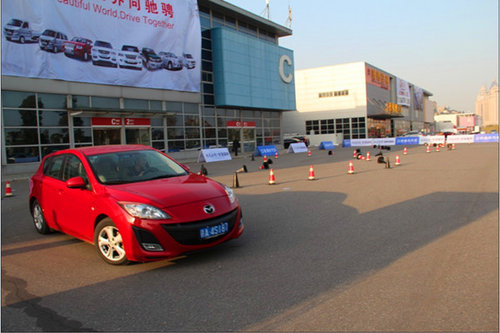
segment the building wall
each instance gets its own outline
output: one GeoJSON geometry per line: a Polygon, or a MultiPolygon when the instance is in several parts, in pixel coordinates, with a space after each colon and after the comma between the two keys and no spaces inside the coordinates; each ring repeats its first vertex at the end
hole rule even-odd
{"type": "MultiPolygon", "coordinates": [[[[283,113],[282,123],[284,134],[293,133],[310,134],[312,128],[316,128],[313,134],[333,134],[328,130],[333,127],[335,134],[342,133],[345,139],[361,138],[375,136],[400,135],[412,130],[422,130],[426,128],[425,119],[425,108],[430,93],[420,89],[420,95],[418,107],[416,101],[416,86],[409,84],[411,102],[409,106],[402,106],[397,104],[396,81],[397,77],[364,62],[358,62],[295,71],[297,110],[283,113]]],[[[431,115],[426,121],[433,122],[431,115]]]]}
{"type": "MultiPolygon", "coordinates": [[[[295,71],[297,111],[302,112],[332,111],[337,112],[347,112],[364,110],[366,113],[366,87],[364,73],[364,62],[356,62],[358,63],[343,64],[339,65],[300,70],[295,71]],[[348,94],[344,94],[347,90],[348,94]]],[[[339,118],[344,115],[339,113],[339,118]]]]}
{"type": "Polygon", "coordinates": [[[295,110],[295,95],[293,57],[293,52],[268,41],[264,41],[255,37],[239,33],[232,29],[224,27],[212,28],[212,45],[215,100],[215,106],[231,106],[251,108],[263,108],[279,110],[295,110]]]}
{"type": "Polygon", "coordinates": [[[475,106],[475,113],[480,116],[483,128],[487,126],[498,126],[498,116],[499,112],[498,105],[498,85],[495,81],[488,90],[483,86],[480,91],[476,99],[475,106]]]}

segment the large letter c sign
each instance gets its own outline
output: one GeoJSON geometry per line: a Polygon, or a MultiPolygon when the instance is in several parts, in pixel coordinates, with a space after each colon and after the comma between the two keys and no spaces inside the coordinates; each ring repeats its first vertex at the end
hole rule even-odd
{"type": "Polygon", "coordinates": [[[292,65],[292,61],[290,57],[286,55],[282,55],[279,60],[279,73],[281,78],[283,82],[288,83],[292,82],[293,76],[291,72],[286,75],[285,74],[284,69],[284,65],[285,61],[290,67],[292,65]]]}

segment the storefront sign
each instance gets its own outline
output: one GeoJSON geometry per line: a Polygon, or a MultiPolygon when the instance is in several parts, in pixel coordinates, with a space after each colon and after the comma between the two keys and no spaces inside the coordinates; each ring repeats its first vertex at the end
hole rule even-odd
{"type": "Polygon", "coordinates": [[[273,145],[268,145],[264,146],[259,146],[257,147],[257,151],[258,155],[255,156],[276,156],[274,155],[278,152],[275,146],[273,145]]]}
{"type": "Polygon", "coordinates": [[[290,57],[287,55],[282,55],[279,60],[279,73],[282,80],[284,82],[287,84],[291,83],[293,78],[293,75],[290,69],[292,65],[292,61],[290,57]],[[285,62],[287,63],[289,70],[288,69],[288,74],[285,74],[285,71],[284,66],[285,62]]]}
{"type": "Polygon", "coordinates": [[[248,127],[252,128],[256,127],[256,122],[254,121],[227,121],[226,126],[229,128],[240,128],[244,127],[248,128],[248,127]]]}
{"type": "Polygon", "coordinates": [[[220,161],[231,160],[232,159],[230,154],[227,148],[215,148],[211,149],[202,149],[199,154],[198,159],[198,163],[205,162],[209,163],[210,162],[215,162],[220,161]]]}
{"type": "Polygon", "coordinates": [[[400,115],[402,110],[402,109],[401,105],[389,102],[386,102],[385,107],[385,112],[389,114],[398,115],[400,115]]]}
{"type": "Polygon", "coordinates": [[[378,87],[387,90],[391,89],[390,88],[390,76],[378,70],[372,68],[368,66],[366,66],[366,79],[367,83],[378,87]]]}
{"type": "Polygon", "coordinates": [[[201,31],[197,0],[3,0],[1,4],[2,8],[2,28],[6,28],[4,35],[7,39],[2,40],[1,47],[2,75],[29,77],[121,86],[126,86],[196,92],[200,92],[201,66],[201,31]],[[162,69],[166,61],[171,61],[174,70],[162,69]],[[73,37],[81,37],[73,41],[73,37]]]}
{"type": "Polygon", "coordinates": [[[122,126],[122,125],[129,126],[150,126],[151,122],[150,118],[123,118],[98,117],[92,117],[91,122],[92,126],[101,126],[105,127],[122,126]]]}

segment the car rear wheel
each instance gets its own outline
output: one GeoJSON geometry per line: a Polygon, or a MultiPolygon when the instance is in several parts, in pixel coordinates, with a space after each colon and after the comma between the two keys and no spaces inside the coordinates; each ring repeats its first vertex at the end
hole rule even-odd
{"type": "Polygon", "coordinates": [[[51,229],[49,228],[43,215],[43,212],[41,207],[38,201],[36,200],[35,200],[32,205],[32,213],[34,225],[36,230],[41,234],[46,234],[50,233],[51,229]]]}
{"type": "Polygon", "coordinates": [[[103,260],[110,264],[117,265],[127,264],[128,262],[123,244],[122,237],[118,229],[114,224],[111,219],[105,218],[96,226],[94,237],[94,242],[99,254],[103,260]]]}

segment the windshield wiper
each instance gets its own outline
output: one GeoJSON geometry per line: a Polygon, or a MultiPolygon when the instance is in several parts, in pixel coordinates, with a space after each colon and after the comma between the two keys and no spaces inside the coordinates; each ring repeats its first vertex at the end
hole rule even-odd
{"type": "Polygon", "coordinates": [[[167,174],[158,176],[148,179],[149,180],[153,180],[166,178],[177,177],[182,175],[174,174],[175,175],[170,174],[167,174]]]}

